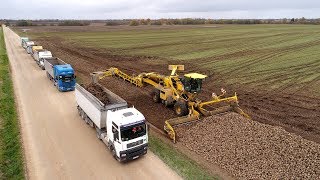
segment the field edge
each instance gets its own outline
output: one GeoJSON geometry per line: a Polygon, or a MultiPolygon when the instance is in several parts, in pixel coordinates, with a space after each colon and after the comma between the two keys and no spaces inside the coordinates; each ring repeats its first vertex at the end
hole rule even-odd
{"type": "Polygon", "coordinates": [[[159,134],[153,130],[150,132],[149,130],[149,147],[151,151],[180,176],[184,179],[191,179],[189,180],[198,179],[222,179],[218,175],[214,175],[210,173],[206,169],[201,166],[195,161],[189,157],[188,156],[161,139],[160,134],[159,134]]]}

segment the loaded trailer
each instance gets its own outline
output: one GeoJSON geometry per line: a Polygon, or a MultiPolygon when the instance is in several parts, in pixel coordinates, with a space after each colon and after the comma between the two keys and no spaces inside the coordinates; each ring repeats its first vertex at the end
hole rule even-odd
{"type": "Polygon", "coordinates": [[[42,70],[45,70],[44,64],[44,60],[47,59],[53,58],[52,57],[52,53],[50,51],[43,49],[39,50],[35,50],[33,56],[34,59],[38,65],[42,70]]]}
{"type": "Polygon", "coordinates": [[[106,88],[97,83],[95,85],[102,88],[108,99],[108,104],[104,104],[94,95],[78,84],[76,84],[75,95],[79,114],[83,120],[92,127],[96,129],[97,138],[103,142],[112,153],[114,158],[121,162],[135,159],[147,153],[148,143],[147,127],[145,118],[142,113],[133,107],[129,108],[126,101],[106,88]]]}
{"type": "Polygon", "coordinates": [[[45,58],[44,61],[44,65],[46,72],[48,78],[52,81],[59,91],[73,91],[75,88],[76,81],[76,77],[74,73],[74,71],[71,65],[66,63],[62,60],[58,58],[54,57],[50,58],[45,58]]]}

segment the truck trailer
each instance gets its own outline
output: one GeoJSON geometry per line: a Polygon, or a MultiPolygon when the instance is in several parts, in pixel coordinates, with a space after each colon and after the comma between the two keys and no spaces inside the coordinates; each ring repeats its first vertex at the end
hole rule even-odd
{"type": "Polygon", "coordinates": [[[71,65],[66,63],[60,59],[55,57],[51,58],[45,58],[44,61],[44,65],[46,72],[48,78],[52,81],[59,91],[72,91],[75,89],[76,79],[74,72],[74,71],[71,65]]]}
{"type": "Polygon", "coordinates": [[[95,128],[96,132],[97,138],[103,142],[112,153],[113,157],[119,161],[122,162],[135,159],[147,153],[148,143],[147,127],[145,118],[142,113],[133,107],[129,108],[126,101],[106,88],[97,83],[96,85],[103,89],[107,96],[109,101],[108,105],[103,103],[96,97],[84,88],[78,84],[76,84],[75,95],[79,114],[83,120],[92,127],[95,128]]]}
{"type": "Polygon", "coordinates": [[[41,50],[36,50],[33,55],[33,57],[40,68],[43,70],[45,69],[44,64],[44,60],[47,58],[51,58],[53,57],[51,52],[47,50],[43,49],[41,50]]]}

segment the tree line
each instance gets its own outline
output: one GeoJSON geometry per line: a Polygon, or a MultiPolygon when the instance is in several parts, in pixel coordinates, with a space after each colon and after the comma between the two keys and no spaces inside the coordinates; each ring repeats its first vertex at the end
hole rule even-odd
{"type": "Polygon", "coordinates": [[[171,19],[132,19],[110,20],[62,20],[54,19],[32,20],[0,20],[0,23],[5,24],[8,26],[12,25],[19,26],[87,26],[93,23],[105,23],[106,26],[131,25],[129,26],[150,25],[188,25],[221,24],[313,24],[320,25],[320,18],[316,19],[308,19],[303,17],[301,18],[291,18],[273,19],[213,19],[193,18],[171,19]]]}
{"type": "Polygon", "coordinates": [[[145,25],[190,25],[211,24],[320,24],[320,18],[318,19],[307,19],[303,17],[301,18],[293,18],[289,19],[285,18],[281,19],[208,19],[194,18],[172,19],[158,19],[154,20],[148,19],[137,19],[129,20],[131,21],[126,20],[122,22],[118,20],[117,19],[117,23],[112,24],[113,20],[108,21],[105,25],[128,25],[132,26],[145,25]]]}

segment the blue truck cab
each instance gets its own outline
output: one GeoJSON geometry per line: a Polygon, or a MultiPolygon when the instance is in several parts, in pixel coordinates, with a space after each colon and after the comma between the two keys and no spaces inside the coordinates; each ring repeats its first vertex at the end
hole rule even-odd
{"type": "Polygon", "coordinates": [[[75,90],[76,78],[74,70],[71,65],[66,63],[60,59],[55,57],[51,57],[53,58],[45,58],[44,61],[44,65],[48,78],[52,81],[59,91],[63,91],[63,92],[67,91],[71,91],[75,90]]]}
{"type": "Polygon", "coordinates": [[[57,87],[59,91],[71,91],[75,90],[75,86],[76,82],[75,78],[74,71],[70,64],[66,64],[64,65],[55,65],[54,68],[55,82],[57,87]]]}

